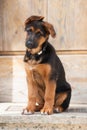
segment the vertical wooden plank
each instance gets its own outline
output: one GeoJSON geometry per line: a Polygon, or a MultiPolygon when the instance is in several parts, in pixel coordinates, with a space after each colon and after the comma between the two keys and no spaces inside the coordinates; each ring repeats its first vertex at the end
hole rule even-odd
{"type": "Polygon", "coordinates": [[[55,43],[55,45],[54,45],[56,49],[67,50],[86,50],[87,48],[87,26],[86,21],[87,23],[87,16],[86,18],[87,12],[87,1],[79,0],[76,1],[72,0],[57,0],[51,1],[53,0],[48,0],[48,21],[52,23],[53,23],[57,33],[57,38],[55,40],[51,39],[50,41],[53,43],[55,43]]]}
{"type": "Polygon", "coordinates": [[[24,50],[25,46],[24,45],[25,39],[24,26],[24,22],[25,20],[31,12],[31,7],[29,3],[31,3],[31,0],[26,0],[26,3],[25,0],[20,0],[22,1],[16,0],[17,1],[8,0],[4,0],[2,1],[4,5],[4,13],[3,11],[4,15],[3,13],[4,20],[3,27],[4,38],[3,36],[4,51],[11,51],[24,50]]]}
{"type": "Polygon", "coordinates": [[[87,0],[76,0],[75,3],[75,8],[74,6],[75,14],[75,44],[78,48],[87,50],[87,0]]]}
{"type": "Polygon", "coordinates": [[[51,42],[56,44],[54,44],[54,45],[56,49],[61,49],[61,50],[70,48],[70,43],[72,46],[73,37],[72,36],[70,30],[71,32],[71,27],[72,29],[72,34],[74,34],[74,28],[72,28],[72,27],[74,23],[72,20],[72,16],[74,19],[74,14],[73,10],[74,2],[71,3],[71,0],[57,0],[51,1],[51,5],[50,2],[50,0],[48,0],[48,20],[52,23],[53,23],[56,30],[57,36],[55,40],[52,40],[51,38],[51,42]],[[72,40],[70,40],[71,38],[72,40]]]}
{"type": "Polygon", "coordinates": [[[3,47],[3,0],[0,0],[0,51],[2,51],[3,47]]]}
{"type": "Polygon", "coordinates": [[[47,18],[47,0],[32,0],[31,3],[32,11],[32,15],[41,15],[45,17],[46,20],[47,18]]]}

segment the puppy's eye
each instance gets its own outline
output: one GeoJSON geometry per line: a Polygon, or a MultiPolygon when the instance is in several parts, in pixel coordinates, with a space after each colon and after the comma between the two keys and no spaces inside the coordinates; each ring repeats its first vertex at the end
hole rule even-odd
{"type": "Polygon", "coordinates": [[[38,37],[42,36],[42,33],[41,32],[37,32],[36,35],[38,37]]]}
{"type": "Polygon", "coordinates": [[[31,28],[27,28],[27,32],[30,33],[32,32],[32,29],[31,28]]]}

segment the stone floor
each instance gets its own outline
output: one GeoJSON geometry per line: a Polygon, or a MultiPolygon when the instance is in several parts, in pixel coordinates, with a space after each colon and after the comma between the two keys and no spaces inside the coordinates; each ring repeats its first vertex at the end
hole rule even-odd
{"type": "Polygon", "coordinates": [[[69,109],[65,112],[61,113],[57,113],[50,115],[42,115],[38,112],[32,115],[23,115],[21,114],[23,107],[24,109],[25,104],[23,103],[0,103],[0,130],[41,130],[39,129],[44,130],[87,130],[87,105],[79,105],[81,104],[74,105],[76,104],[70,105],[69,109]]]}

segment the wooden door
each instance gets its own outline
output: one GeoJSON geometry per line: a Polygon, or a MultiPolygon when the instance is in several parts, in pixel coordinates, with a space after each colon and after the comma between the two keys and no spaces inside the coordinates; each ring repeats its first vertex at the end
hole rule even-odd
{"type": "Polygon", "coordinates": [[[50,38],[51,45],[52,44],[55,48],[57,53],[61,59],[64,65],[66,72],[67,79],[68,79],[71,84],[73,89],[73,93],[72,102],[75,103],[87,103],[86,99],[85,101],[87,89],[87,0],[36,0],[0,0],[0,54],[13,54],[13,52],[21,52],[18,54],[23,54],[21,53],[25,51],[25,37],[24,26],[24,22],[26,18],[32,15],[40,15],[44,16],[47,21],[53,24],[56,31],[57,35],[55,39],[50,38]],[[75,98],[76,96],[77,100],[75,98]]]}

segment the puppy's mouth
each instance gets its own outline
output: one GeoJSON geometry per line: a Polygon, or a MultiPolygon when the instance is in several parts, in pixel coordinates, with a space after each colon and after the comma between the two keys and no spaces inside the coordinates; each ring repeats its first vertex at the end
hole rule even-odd
{"type": "Polygon", "coordinates": [[[25,44],[26,47],[28,52],[30,52],[32,54],[36,54],[41,51],[41,46],[40,46],[33,44],[29,44],[29,42],[25,44]]]}

